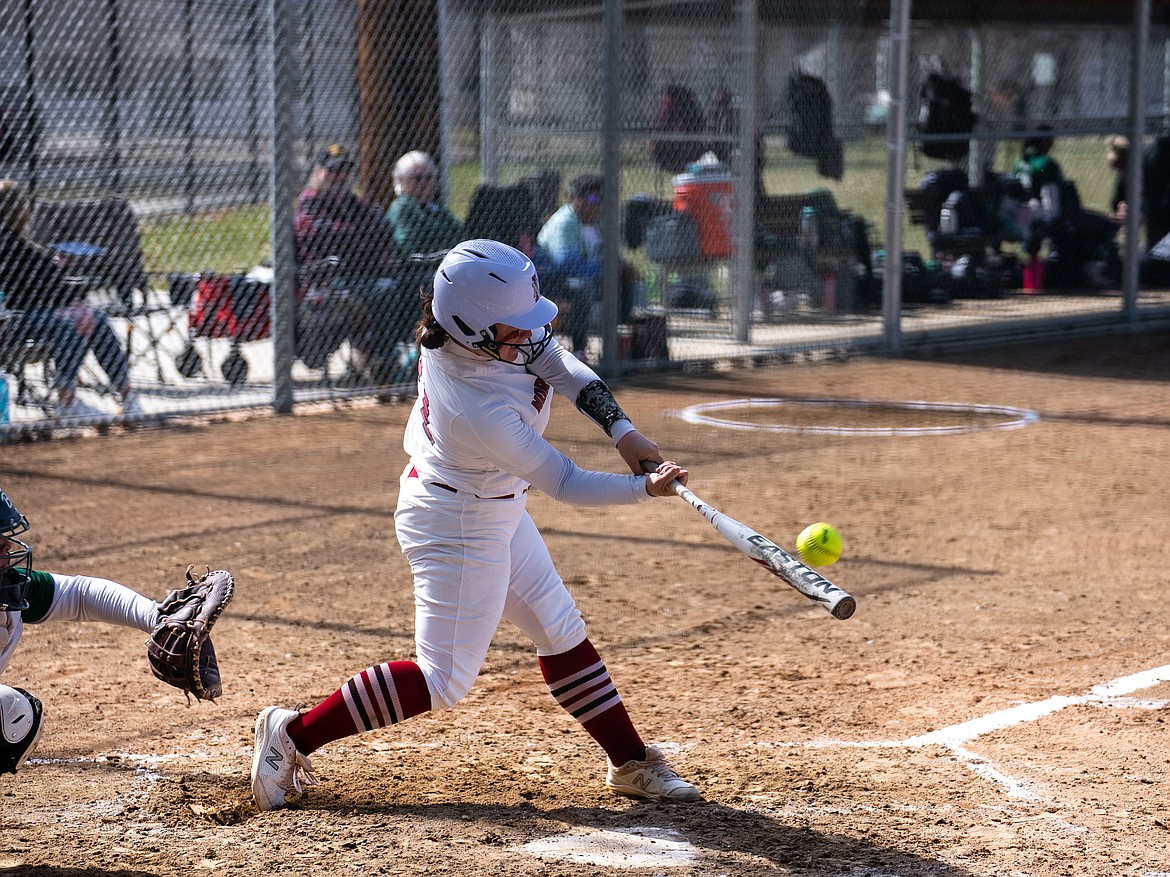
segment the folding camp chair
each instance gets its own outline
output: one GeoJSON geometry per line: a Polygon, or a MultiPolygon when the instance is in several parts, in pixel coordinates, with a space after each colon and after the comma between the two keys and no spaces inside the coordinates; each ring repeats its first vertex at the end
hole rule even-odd
{"type": "Polygon", "coordinates": [[[143,260],[139,225],[129,201],[121,196],[112,195],[99,198],[62,202],[37,200],[33,209],[31,238],[59,254],[68,272],[89,287],[91,299],[113,317],[125,318],[127,327],[126,347],[132,367],[145,359],[153,365],[160,383],[165,382],[160,353],[162,336],[176,328],[174,315],[165,294],[152,291],[143,260]],[[143,332],[147,342],[136,349],[133,338],[137,329],[143,332]],[[152,316],[165,315],[165,324],[160,332],[152,316]]]}

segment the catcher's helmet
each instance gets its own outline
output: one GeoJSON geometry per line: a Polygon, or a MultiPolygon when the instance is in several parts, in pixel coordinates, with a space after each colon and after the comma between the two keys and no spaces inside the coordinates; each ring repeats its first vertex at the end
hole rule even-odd
{"type": "Polygon", "coordinates": [[[467,346],[477,349],[500,361],[500,346],[516,347],[520,353],[514,364],[524,366],[538,358],[552,340],[550,323],[557,313],[557,304],[541,296],[537,273],[531,260],[521,251],[500,242],[480,239],[461,242],[448,252],[435,274],[433,308],[437,321],[449,335],[467,346]],[[495,327],[498,323],[533,332],[533,336],[521,344],[507,344],[497,341],[495,327]]]}
{"type": "Polygon", "coordinates": [[[15,537],[29,530],[28,521],[15,507],[4,491],[0,488],[0,611],[21,611],[28,608],[27,593],[32,563],[32,547],[15,537]]]}
{"type": "Polygon", "coordinates": [[[0,773],[15,773],[35,747],[43,727],[43,712],[41,701],[25,690],[0,684],[0,773]]]}

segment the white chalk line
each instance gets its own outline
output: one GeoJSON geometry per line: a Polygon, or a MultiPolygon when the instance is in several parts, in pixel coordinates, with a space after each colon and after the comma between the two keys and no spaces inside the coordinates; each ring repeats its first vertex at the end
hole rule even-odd
{"type": "Polygon", "coordinates": [[[1058,695],[1039,701],[1023,704],[900,741],[861,741],[819,740],[794,743],[763,743],[754,745],[762,747],[839,748],[917,748],[936,745],[949,749],[956,759],[981,776],[1002,786],[1010,797],[1036,800],[1039,796],[1025,783],[1002,772],[986,759],[972,752],[962,745],[989,733],[1043,718],[1071,706],[1089,705],[1112,708],[1162,709],[1170,705],[1168,700],[1141,700],[1127,696],[1136,692],[1170,680],[1170,664],[1095,685],[1085,694],[1074,696],[1058,695]]]}
{"type": "Polygon", "coordinates": [[[191,751],[182,753],[150,754],[111,752],[102,755],[67,758],[31,757],[26,760],[25,764],[53,765],[116,764],[127,762],[138,767],[158,765],[176,761],[198,760],[210,757],[209,753],[191,751]]]}
{"type": "MultiPolygon", "coordinates": [[[[1096,685],[1083,695],[1071,696],[1057,695],[1038,702],[1026,703],[900,741],[861,741],[819,740],[796,743],[755,743],[758,748],[800,747],[805,748],[916,748],[938,745],[950,750],[953,756],[979,776],[1002,787],[1010,797],[1033,800],[1039,797],[1023,782],[1004,773],[986,759],[961,745],[985,734],[1042,718],[1071,706],[1088,705],[1116,708],[1160,709],[1170,706],[1170,700],[1138,700],[1128,695],[1170,680],[1170,664],[1096,685]]],[[[693,866],[698,852],[686,837],[672,828],[635,827],[627,830],[581,829],[525,844],[515,849],[529,856],[620,868],[684,868],[693,866]]],[[[153,754],[126,753],[117,755],[63,759],[29,759],[29,763],[50,764],[100,763],[121,760],[142,765],[154,765],[193,757],[193,753],[153,754]]],[[[685,747],[665,742],[660,747],[673,752],[685,747]]],[[[1142,877],[1170,877],[1170,872],[1148,872],[1142,877]]],[[[149,783],[160,778],[152,771],[141,771],[149,783]]]]}
{"type": "Polygon", "coordinates": [[[991,429],[1005,430],[1022,428],[1040,420],[1039,414],[1033,410],[1006,406],[918,401],[884,401],[861,399],[810,398],[775,398],[749,398],[703,403],[690,406],[674,414],[686,422],[740,430],[787,433],[863,436],[916,436],[966,433],[991,429]],[[785,406],[910,411],[930,411],[955,414],[1001,415],[1006,419],[992,423],[959,424],[918,427],[863,427],[813,426],[776,423],[762,424],[709,416],[706,412],[745,408],[781,408],[785,406]]]}

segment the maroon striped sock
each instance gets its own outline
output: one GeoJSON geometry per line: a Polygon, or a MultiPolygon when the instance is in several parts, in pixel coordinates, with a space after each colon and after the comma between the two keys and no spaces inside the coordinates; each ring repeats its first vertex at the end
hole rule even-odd
{"type": "Polygon", "coordinates": [[[423,674],[416,663],[404,661],[383,663],[360,672],[324,701],[288,725],[288,733],[299,751],[307,755],[329,742],[359,733],[397,723],[429,710],[431,706],[430,697],[423,674]]]}
{"type": "Polygon", "coordinates": [[[614,765],[620,765],[630,760],[644,760],[645,747],[627,712],[603,662],[590,641],[586,640],[568,652],[557,655],[538,657],[542,673],[555,700],[574,717],[605,751],[614,765]]]}

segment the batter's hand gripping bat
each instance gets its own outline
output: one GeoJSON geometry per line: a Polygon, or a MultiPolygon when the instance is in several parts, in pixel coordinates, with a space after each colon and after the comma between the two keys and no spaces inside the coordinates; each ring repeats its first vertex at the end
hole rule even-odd
{"type": "MultiPolygon", "coordinates": [[[[810,568],[770,540],[738,521],[724,514],[707,503],[680,482],[673,480],[670,485],[676,495],[688,503],[697,511],[726,539],[736,548],[811,600],[821,605],[834,617],[841,620],[850,619],[856,608],[856,601],[852,596],[810,568]]],[[[656,464],[644,460],[642,466],[648,473],[656,471],[656,464]]]]}

